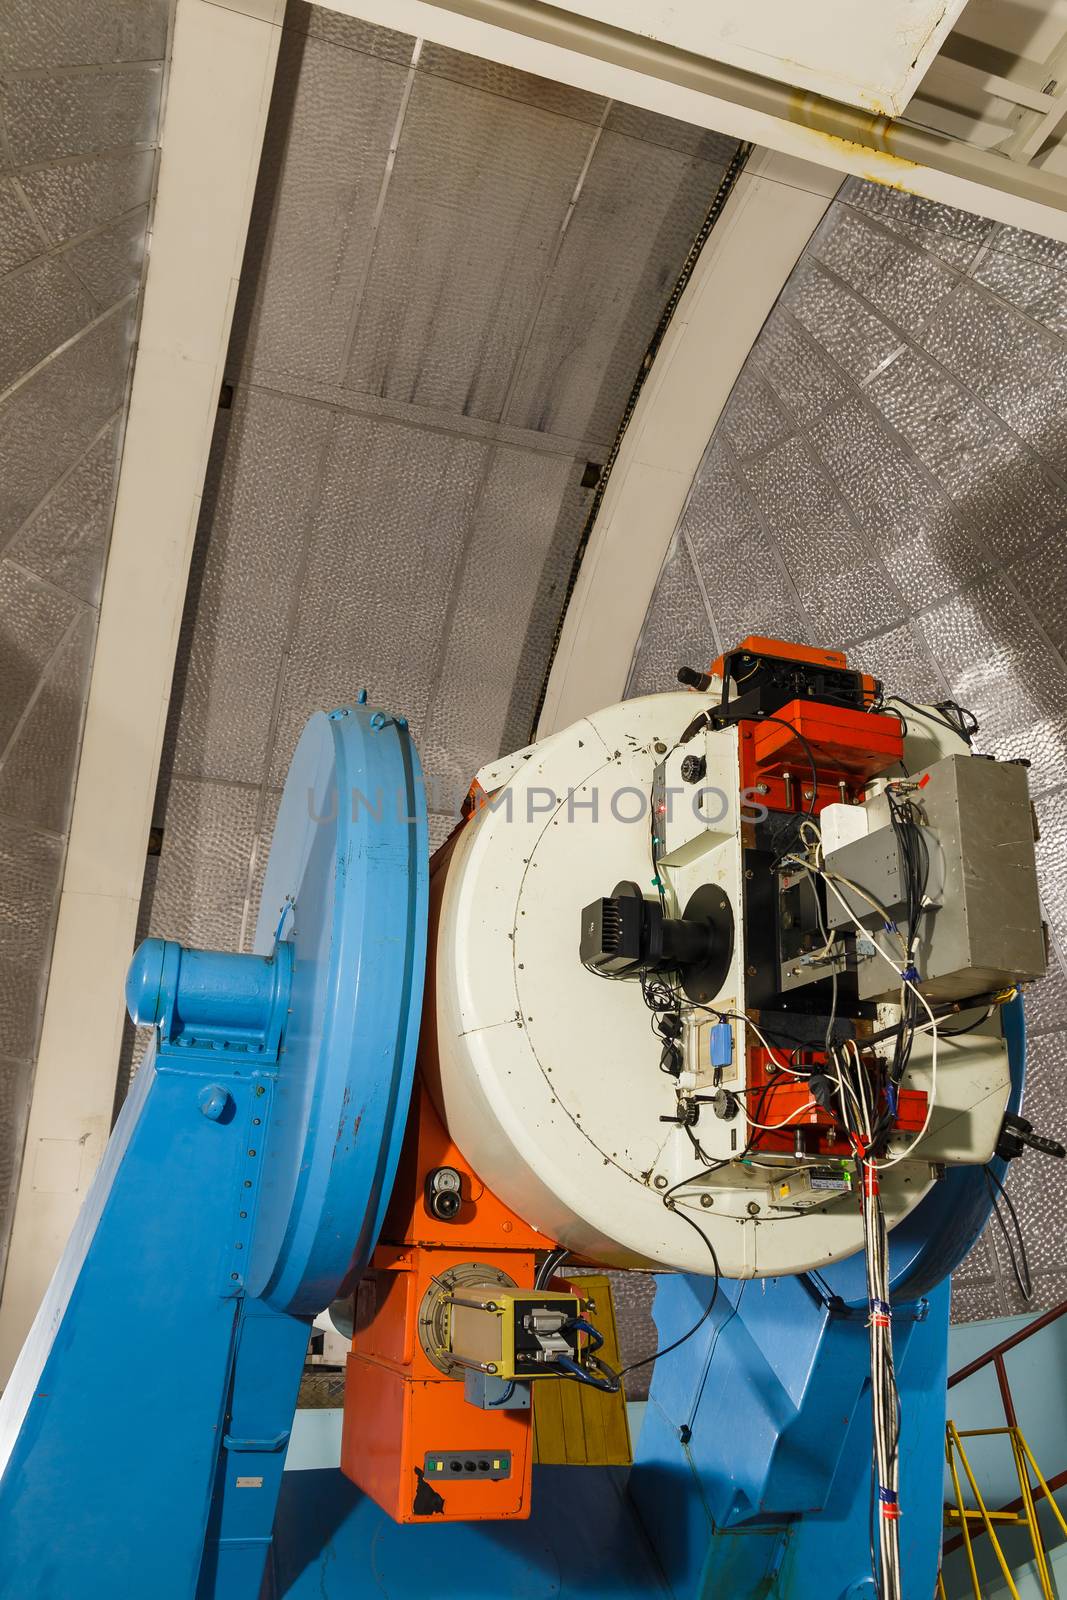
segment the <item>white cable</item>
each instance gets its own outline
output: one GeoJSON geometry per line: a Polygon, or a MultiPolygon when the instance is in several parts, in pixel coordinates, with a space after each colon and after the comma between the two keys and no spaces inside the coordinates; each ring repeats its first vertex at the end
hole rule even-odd
{"type": "MultiPolygon", "coordinates": [[[[925,997],[914,983],[901,974],[894,961],[875,940],[872,947],[916,997],[928,1014],[931,1044],[930,1081],[926,1114],[921,1130],[908,1149],[885,1161],[877,1163],[878,1170],[883,1171],[905,1160],[920,1159],[914,1152],[928,1132],[936,1097],[938,1046],[938,1021],[925,997]]],[[[825,878],[829,887],[841,903],[850,919],[865,938],[869,935],[835,887],[830,877],[822,868],[811,868],[825,878]]]]}
{"type": "Polygon", "coordinates": [[[811,1100],[805,1105],[797,1109],[781,1122],[773,1125],[766,1125],[758,1123],[749,1118],[749,1126],[764,1131],[777,1131],[783,1128],[797,1117],[818,1108],[817,1101],[811,1100]]]}

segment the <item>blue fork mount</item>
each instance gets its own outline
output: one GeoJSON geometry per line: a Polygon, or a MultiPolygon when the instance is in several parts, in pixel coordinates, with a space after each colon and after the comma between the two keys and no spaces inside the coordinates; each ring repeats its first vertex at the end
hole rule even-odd
{"type": "Polygon", "coordinates": [[[418,758],[403,720],[360,705],[310,719],[292,761],[268,865],[255,955],[194,951],[151,940],[135,956],[127,988],[132,1014],[155,1031],[63,1258],[0,1405],[0,1595],[6,1600],[106,1600],[129,1593],[165,1600],[256,1600],[262,1586],[287,1445],[313,1315],[327,1306],[368,1261],[390,1193],[410,1101],[425,965],[428,865],[425,801],[418,758]]]}

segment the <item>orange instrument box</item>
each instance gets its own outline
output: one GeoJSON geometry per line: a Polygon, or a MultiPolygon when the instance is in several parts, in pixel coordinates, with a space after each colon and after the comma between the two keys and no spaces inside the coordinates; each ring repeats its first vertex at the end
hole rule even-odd
{"type": "Polygon", "coordinates": [[[504,1274],[516,1285],[532,1286],[537,1252],[551,1249],[555,1242],[531,1228],[488,1190],[450,1142],[425,1086],[418,1082],[396,1184],[371,1271],[358,1287],[353,1345],[347,1362],[341,1461],[342,1471],[398,1522],[516,1519],[530,1515],[532,1410],[485,1410],[465,1399],[464,1377],[440,1369],[429,1356],[420,1337],[426,1301],[443,1273],[472,1264],[504,1274]],[[460,1208],[455,1218],[446,1222],[432,1215],[425,1202],[426,1174],[445,1166],[460,1175],[460,1208]]]}
{"type": "Polygon", "coordinates": [[[903,734],[899,718],[835,705],[798,699],[779,710],[775,720],[768,719],[754,728],[753,757],[757,771],[780,771],[787,765],[810,780],[810,764],[805,744],[812,750],[817,770],[826,769],[866,782],[902,760],[903,734]]]}

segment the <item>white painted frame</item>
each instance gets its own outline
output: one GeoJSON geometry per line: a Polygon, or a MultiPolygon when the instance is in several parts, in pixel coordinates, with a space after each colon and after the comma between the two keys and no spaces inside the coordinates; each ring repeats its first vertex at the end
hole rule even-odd
{"type": "Polygon", "coordinates": [[[110,1133],[122,1028],[124,978],[135,935],[150,823],[189,567],[280,40],[284,0],[177,0],[144,303],[51,969],[0,1313],[0,1386],[6,1381],[53,1272],[110,1133]]]}

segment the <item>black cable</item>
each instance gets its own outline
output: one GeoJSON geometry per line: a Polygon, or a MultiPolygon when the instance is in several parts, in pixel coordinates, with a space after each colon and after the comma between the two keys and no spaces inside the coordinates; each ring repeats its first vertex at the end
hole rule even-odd
{"type": "MultiPolygon", "coordinates": [[[[888,706],[895,704],[906,706],[910,710],[930,721],[937,722],[959,737],[969,746],[979,729],[979,722],[974,713],[950,699],[938,702],[929,707],[922,707],[897,694],[883,698],[881,705],[888,706]]],[[[906,723],[902,717],[906,729],[906,723]]]]}
{"type": "Polygon", "coordinates": [[[939,1028],[938,1033],[939,1039],[960,1037],[975,1030],[992,1016],[994,1007],[990,1006],[986,1011],[971,1023],[957,1029],[948,1030],[939,1028]]]}
{"type": "Polygon", "coordinates": [[[549,1281],[570,1254],[569,1250],[558,1248],[549,1253],[537,1271],[534,1281],[534,1288],[538,1290],[544,1289],[549,1281]]]}
{"type": "Polygon", "coordinates": [[[816,762],[811,745],[793,724],[777,716],[764,714],[760,716],[743,720],[753,720],[761,723],[772,722],[786,728],[799,742],[804,750],[811,769],[812,783],[812,791],[805,817],[809,818],[814,816],[818,790],[818,779],[816,762]]]}
{"type": "Polygon", "coordinates": [[[664,1199],[665,1206],[692,1227],[704,1242],[711,1256],[714,1272],[713,1290],[707,1305],[697,1322],[684,1334],[662,1350],[658,1350],[652,1355],[630,1364],[619,1372],[620,1379],[674,1351],[696,1334],[707,1321],[716,1305],[720,1289],[721,1269],[714,1247],[709,1237],[695,1220],[677,1207],[668,1194],[664,1199]]]}
{"type": "Polygon", "coordinates": [[[1003,1236],[1013,1274],[1023,1299],[1028,1302],[1033,1298],[1033,1285],[1025,1242],[1018,1216],[1010,1196],[999,1178],[989,1165],[983,1168],[992,1201],[993,1213],[1003,1236]],[[1000,1198],[1004,1201],[1012,1221],[1018,1244],[1018,1258],[999,1206],[1000,1198]]]}

